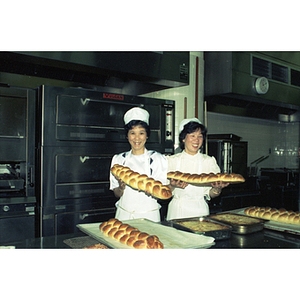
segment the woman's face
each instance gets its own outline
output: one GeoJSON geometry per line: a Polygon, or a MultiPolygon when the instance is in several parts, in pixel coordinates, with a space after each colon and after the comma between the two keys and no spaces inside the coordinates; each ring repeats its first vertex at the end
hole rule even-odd
{"type": "Polygon", "coordinates": [[[145,128],[140,125],[134,127],[128,131],[128,140],[131,146],[132,152],[135,155],[139,155],[144,153],[145,148],[145,144],[147,140],[147,133],[145,129],[145,128]]]}
{"type": "Polygon", "coordinates": [[[193,155],[197,154],[199,150],[203,143],[203,136],[200,129],[198,129],[192,133],[188,133],[183,141],[185,144],[185,150],[187,154],[193,155]]]}

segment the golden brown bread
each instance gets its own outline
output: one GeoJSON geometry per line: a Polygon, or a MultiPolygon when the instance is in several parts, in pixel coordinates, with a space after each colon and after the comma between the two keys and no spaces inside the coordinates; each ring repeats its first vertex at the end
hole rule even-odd
{"type": "Polygon", "coordinates": [[[123,223],[117,219],[113,218],[100,224],[99,229],[106,235],[121,242],[122,243],[137,249],[164,249],[163,245],[157,236],[148,234],[144,232],[142,232],[135,228],[127,224],[123,223]]]}
{"type": "Polygon", "coordinates": [[[267,207],[261,207],[253,206],[245,209],[244,212],[247,215],[260,218],[278,222],[297,225],[300,225],[300,216],[299,212],[295,212],[291,210],[287,211],[286,209],[282,208],[279,209],[267,207]]]}
{"type": "Polygon", "coordinates": [[[134,189],[142,190],[142,191],[150,193],[153,197],[161,199],[168,199],[172,197],[172,192],[168,186],[164,185],[159,181],[153,179],[144,174],[140,174],[137,172],[135,172],[129,168],[118,164],[115,164],[111,169],[112,174],[118,179],[120,179],[126,183],[126,184],[134,189]]]}
{"type": "Polygon", "coordinates": [[[81,249],[109,249],[108,247],[100,243],[98,244],[94,244],[96,245],[88,246],[81,249]]]}
{"type": "Polygon", "coordinates": [[[168,172],[167,177],[169,179],[181,180],[182,181],[193,184],[203,184],[210,183],[218,181],[220,181],[232,183],[240,183],[245,182],[245,180],[242,175],[231,173],[233,174],[223,173],[216,173],[218,174],[212,173],[207,174],[205,173],[197,174],[183,173],[179,171],[175,171],[173,172],[168,172]]]}

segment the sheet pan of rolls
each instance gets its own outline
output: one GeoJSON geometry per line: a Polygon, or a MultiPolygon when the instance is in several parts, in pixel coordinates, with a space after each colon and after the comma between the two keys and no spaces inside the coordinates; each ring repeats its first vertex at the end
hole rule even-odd
{"type": "Polygon", "coordinates": [[[232,212],[240,214],[247,215],[258,218],[266,220],[264,224],[264,228],[283,232],[287,232],[293,234],[300,235],[300,212],[296,211],[288,210],[281,208],[280,209],[268,207],[251,206],[240,209],[234,210],[232,212]]]}
{"type": "MultiPolygon", "coordinates": [[[[210,248],[215,242],[213,237],[210,237],[182,231],[171,227],[165,226],[155,222],[145,219],[134,219],[132,220],[128,220],[123,222],[133,227],[142,232],[146,233],[150,235],[155,235],[163,245],[163,249],[182,249],[205,248],[210,248]]],[[[113,237],[108,236],[103,232],[99,228],[103,222],[101,223],[79,224],[76,226],[83,232],[87,234],[100,242],[105,244],[114,249],[137,249],[119,241],[113,237]]]]}

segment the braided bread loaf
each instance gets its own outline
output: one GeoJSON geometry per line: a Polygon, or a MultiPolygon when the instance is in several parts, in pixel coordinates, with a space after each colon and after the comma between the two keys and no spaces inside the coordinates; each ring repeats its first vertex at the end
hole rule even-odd
{"type": "Polygon", "coordinates": [[[122,243],[137,249],[162,249],[164,248],[158,237],[154,235],[150,235],[144,232],[142,232],[135,228],[127,224],[123,223],[117,219],[111,219],[100,224],[99,228],[105,235],[115,239],[122,243]]]}
{"type": "Polygon", "coordinates": [[[230,173],[232,174],[224,173],[216,173],[218,174],[213,173],[205,174],[207,173],[197,174],[184,173],[177,171],[173,171],[175,172],[168,172],[167,177],[168,179],[172,179],[179,180],[189,183],[196,184],[204,184],[219,181],[234,183],[240,183],[245,182],[245,180],[242,175],[238,174],[230,173]]]}
{"type": "Polygon", "coordinates": [[[279,209],[268,207],[262,207],[252,206],[244,210],[244,213],[250,216],[257,217],[273,221],[290,224],[300,225],[300,214],[299,212],[295,212],[291,210],[287,211],[287,210],[283,208],[279,209]]]}
{"type": "Polygon", "coordinates": [[[148,192],[153,196],[160,199],[168,199],[172,197],[172,193],[169,187],[163,184],[159,181],[157,181],[143,174],[142,175],[137,172],[132,171],[129,167],[127,167],[117,164],[115,164],[111,169],[112,174],[118,179],[120,179],[132,188],[148,192]]]}

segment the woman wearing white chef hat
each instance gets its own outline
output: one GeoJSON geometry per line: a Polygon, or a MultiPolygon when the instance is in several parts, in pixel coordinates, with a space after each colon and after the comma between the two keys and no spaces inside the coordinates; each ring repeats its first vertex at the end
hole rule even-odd
{"type": "MultiPolygon", "coordinates": [[[[193,118],[191,119],[184,119],[179,126],[179,135],[180,147],[183,151],[180,153],[168,157],[168,172],[173,171],[179,171],[185,173],[197,174],[206,173],[220,173],[220,169],[216,162],[215,158],[199,152],[205,140],[207,130],[197,118],[193,118]]],[[[196,186],[172,179],[169,186],[173,191],[173,198],[168,207],[167,220],[192,217],[204,216],[209,215],[209,208],[206,201],[211,199],[220,195],[223,188],[229,185],[226,183],[218,182],[210,184],[212,186],[202,187],[196,186]]]]}
{"type": "MultiPolygon", "coordinates": [[[[167,184],[167,160],[165,156],[155,151],[147,150],[145,146],[147,140],[150,135],[149,118],[149,113],[144,109],[138,107],[134,107],[125,113],[124,118],[126,136],[131,146],[132,150],[115,155],[112,159],[111,166],[118,164],[126,166],[132,170],[141,174],[145,174],[163,183],[164,185],[167,184]]],[[[130,219],[145,218],[156,222],[160,221],[160,206],[156,199],[151,196],[133,189],[120,180],[119,181],[110,173],[110,188],[119,200],[116,204],[117,209],[115,217],[121,221],[130,219]]]]}

